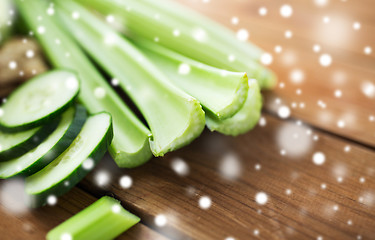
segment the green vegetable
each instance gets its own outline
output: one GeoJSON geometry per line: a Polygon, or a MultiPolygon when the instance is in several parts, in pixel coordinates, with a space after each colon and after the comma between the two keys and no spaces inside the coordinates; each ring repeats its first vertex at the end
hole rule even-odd
{"type": "Polygon", "coordinates": [[[90,113],[94,113],[104,111],[110,112],[113,118],[114,132],[114,139],[109,149],[110,153],[116,162],[120,167],[135,167],[141,165],[152,157],[149,145],[149,138],[150,132],[144,125],[131,111],[100,74],[78,46],[62,29],[60,25],[58,25],[54,15],[47,15],[47,12],[52,13],[55,11],[51,4],[49,7],[45,1],[35,0],[26,0],[28,1],[15,0],[17,6],[26,24],[34,31],[48,58],[55,67],[62,67],[76,71],[80,78],[81,82],[81,89],[78,98],[86,107],[90,113]],[[38,27],[43,26],[46,30],[44,34],[38,33],[38,27]],[[41,20],[37,18],[40,16],[41,20]]]}
{"type": "Polygon", "coordinates": [[[20,175],[27,176],[35,173],[43,168],[67,149],[79,133],[87,117],[86,111],[84,107],[78,105],[76,108],[74,107],[69,108],[66,112],[62,114],[61,120],[59,120],[57,128],[52,133],[46,132],[49,134],[48,138],[35,148],[21,156],[5,162],[0,163],[0,178],[2,179],[20,175]]]}
{"type": "Polygon", "coordinates": [[[27,130],[32,128],[49,122],[54,119],[71,106],[79,91],[79,82],[76,75],[74,73],[64,70],[54,70],[40,75],[28,81],[14,91],[0,109],[0,129],[7,132],[13,132],[27,130]]]}
{"type": "Polygon", "coordinates": [[[175,2],[164,0],[77,0],[77,1],[98,11],[106,15],[111,15],[115,17],[116,23],[121,25],[128,34],[132,36],[156,41],[163,46],[171,49],[183,55],[209,65],[233,71],[242,71],[246,72],[250,78],[254,78],[258,80],[260,85],[265,88],[272,88],[276,83],[276,76],[269,70],[262,66],[259,62],[262,50],[252,44],[239,41],[232,32],[209,19],[185,8],[175,2]]]}
{"type": "Polygon", "coordinates": [[[6,39],[10,31],[10,24],[12,24],[14,13],[12,2],[11,0],[1,0],[0,3],[0,43],[3,42],[4,39],[6,39]]]}
{"type": "Polygon", "coordinates": [[[121,206],[120,202],[108,196],[104,196],[88,207],[52,230],[47,235],[47,240],[59,240],[63,239],[86,240],[110,240],[115,238],[133,226],[141,220],[138,217],[127,211],[121,206]]]}
{"type": "Polygon", "coordinates": [[[188,58],[149,41],[135,41],[136,44],[143,52],[162,72],[166,74],[171,81],[189,94],[198,99],[206,111],[210,113],[219,119],[224,119],[232,116],[241,109],[246,99],[248,90],[248,79],[246,73],[232,72],[226,71],[209,66],[188,58]]]}
{"type": "Polygon", "coordinates": [[[254,127],[257,123],[260,117],[260,113],[262,105],[262,98],[258,84],[255,80],[249,80],[249,90],[246,102],[245,103],[239,112],[236,113],[233,117],[223,120],[219,120],[214,117],[210,116],[206,116],[206,124],[208,128],[212,131],[217,131],[224,134],[234,136],[245,133],[254,127]]]}
{"type": "Polygon", "coordinates": [[[170,83],[168,79],[134,46],[105,24],[92,14],[78,4],[71,1],[56,1],[57,8],[59,15],[63,21],[67,30],[71,32],[72,34],[80,44],[91,56],[100,65],[113,77],[117,78],[121,86],[135,103],[144,116],[151,129],[152,135],[150,142],[152,152],[156,156],[162,156],[167,152],[172,151],[188,144],[198,136],[199,136],[203,129],[205,124],[204,113],[198,101],[170,83]],[[76,19],[72,18],[73,13],[79,14],[80,18],[76,19]]]}
{"type": "Polygon", "coordinates": [[[50,132],[54,131],[58,124],[58,121],[52,121],[52,122],[40,127],[37,127],[26,131],[14,133],[10,133],[0,132],[0,162],[9,160],[20,156],[26,153],[40,144],[50,133],[50,132]]]}
{"type": "Polygon", "coordinates": [[[30,197],[30,207],[37,207],[45,204],[49,196],[61,196],[67,192],[76,185],[79,181],[83,179],[94,166],[103,156],[111,142],[113,136],[111,116],[107,113],[98,113],[88,118],[79,134],[74,140],[72,144],[60,155],[43,169],[33,175],[26,178],[26,185],[25,183],[26,192],[30,197]]]}

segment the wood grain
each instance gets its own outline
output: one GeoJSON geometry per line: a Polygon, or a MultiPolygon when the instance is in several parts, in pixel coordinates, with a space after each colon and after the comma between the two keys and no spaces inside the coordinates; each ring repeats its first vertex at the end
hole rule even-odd
{"type": "Polygon", "coordinates": [[[267,126],[258,127],[250,133],[236,138],[228,137],[219,134],[206,132],[190,146],[173,153],[162,159],[154,159],[143,167],[132,170],[123,170],[116,167],[108,157],[82,184],[83,188],[94,195],[103,191],[95,185],[95,174],[101,171],[111,172],[112,184],[107,190],[127,202],[127,207],[141,216],[145,223],[173,239],[224,239],[230,235],[238,239],[248,239],[254,237],[254,231],[259,231],[259,236],[263,239],[314,239],[321,235],[325,239],[354,239],[359,235],[365,239],[372,239],[375,235],[375,185],[374,176],[375,172],[374,152],[362,147],[305,126],[300,126],[293,122],[284,122],[266,114],[267,126]],[[190,173],[187,177],[180,177],[171,170],[170,165],[175,158],[181,158],[189,165],[190,173]],[[291,151],[284,156],[279,154],[285,138],[292,138],[295,133],[300,134],[298,141],[289,147],[291,151]],[[117,182],[122,175],[130,175],[134,181],[132,188],[123,191],[117,182]],[[312,156],[315,151],[324,152],[327,161],[321,166],[313,165],[312,156]],[[207,210],[201,209],[198,204],[200,197],[208,195],[212,200],[212,206],[207,210]],[[154,218],[162,213],[168,218],[168,224],[164,227],[155,227],[154,218]],[[258,192],[265,192],[270,198],[265,205],[256,204],[255,197],[258,192]],[[237,164],[239,169],[234,169],[234,179],[225,179],[225,169],[237,164]],[[293,152],[293,147],[305,148],[303,152],[293,152]],[[350,152],[344,152],[345,146],[350,146],[350,152]],[[262,167],[259,171],[255,170],[257,163],[262,167]],[[298,147],[298,142],[309,142],[298,147]],[[313,141],[314,136],[318,136],[319,140],[313,141]],[[325,190],[320,186],[326,184],[325,190]]]}
{"type": "MultiPolygon", "coordinates": [[[[45,239],[46,234],[53,228],[68,219],[94,202],[96,198],[75,187],[72,191],[60,198],[59,198],[57,206],[46,206],[39,209],[24,211],[16,214],[8,209],[10,208],[1,201],[0,202],[0,224],[1,240],[45,239]]],[[[151,239],[162,240],[167,239],[161,235],[140,223],[118,237],[118,239],[151,239]]],[[[1,199],[3,200],[5,196],[1,195],[1,199]]],[[[0,194],[6,194],[3,192],[0,194]]]]}

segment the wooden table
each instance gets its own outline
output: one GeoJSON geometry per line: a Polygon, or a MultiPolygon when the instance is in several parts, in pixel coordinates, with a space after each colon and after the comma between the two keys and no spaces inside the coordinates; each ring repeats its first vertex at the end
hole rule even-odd
{"type": "Polygon", "coordinates": [[[68,194],[61,198],[55,207],[47,206],[20,216],[12,215],[4,207],[0,207],[0,225],[1,239],[43,239],[49,230],[105,194],[114,196],[122,201],[124,207],[142,218],[142,222],[119,237],[119,239],[327,239],[375,239],[375,110],[374,106],[375,90],[375,53],[365,54],[364,49],[367,45],[375,49],[375,29],[374,0],[331,0],[324,6],[317,5],[313,0],[265,1],[260,0],[244,1],[213,0],[209,1],[179,0],[184,4],[199,11],[236,31],[243,28],[250,32],[250,40],[260,46],[273,55],[273,63],[269,66],[279,75],[279,85],[273,92],[265,92],[265,105],[261,124],[247,134],[234,138],[206,131],[189,146],[159,159],[153,159],[142,167],[131,170],[117,168],[108,155],[103,159],[98,167],[68,194]],[[189,166],[188,176],[181,176],[172,171],[171,164],[181,160],[189,166]],[[107,187],[99,187],[95,178],[102,171],[110,173],[111,181],[107,187]],[[287,2],[293,9],[293,15],[287,19],[280,16],[280,7],[287,2]],[[131,177],[134,183],[128,190],[119,186],[119,178],[126,175],[131,177]],[[332,65],[325,67],[318,62],[322,54],[329,54],[332,58],[332,65]],[[291,111],[290,117],[283,119],[279,117],[279,109],[286,105],[291,111]],[[165,216],[166,224],[160,227],[155,220],[165,216]],[[269,11],[263,16],[257,12],[263,6],[269,11]],[[288,30],[292,32],[292,38],[285,38],[284,33],[288,30]],[[239,18],[239,24],[231,24],[232,17],[239,18]],[[354,22],[360,22],[360,30],[353,29],[354,22]]]}

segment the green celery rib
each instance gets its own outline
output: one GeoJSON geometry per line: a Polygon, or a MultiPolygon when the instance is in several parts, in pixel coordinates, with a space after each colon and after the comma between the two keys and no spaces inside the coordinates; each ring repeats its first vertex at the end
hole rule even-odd
{"type": "Polygon", "coordinates": [[[53,229],[48,233],[46,239],[51,240],[71,239],[78,240],[109,240],[115,238],[139,222],[140,218],[127,211],[121,206],[120,202],[108,196],[104,196],[91,205],[53,229]]]}
{"type": "Polygon", "coordinates": [[[206,111],[208,111],[219,119],[223,119],[231,117],[241,109],[247,97],[248,88],[248,79],[246,73],[235,72],[231,72],[209,66],[188,58],[154,43],[150,41],[136,41],[135,43],[142,51],[160,70],[168,76],[168,79],[192,96],[198,99],[206,111]]]}
{"type": "Polygon", "coordinates": [[[29,0],[25,1],[19,0],[14,0],[23,18],[30,28],[36,35],[51,63],[56,67],[67,68],[76,71],[80,77],[81,81],[81,88],[79,96],[79,100],[85,105],[89,112],[94,113],[104,111],[111,113],[113,119],[114,129],[114,138],[109,150],[117,165],[121,167],[135,167],[140,165],[150,159],[152,155],[148,144],[150,132],[144,125],[131,111],[100,74],[76,43],[63,31],[56,21],[55,16],[46,15],[47,8],[52,8],[52,5],[48,6],[47,2],[39,0],[29,0]],[[106,94],[97,97],[95,96],[95,90],[106,94]],[[39,33],[40,27],[44,27],[45,31],[43,34],[39,33]],[[36,19],[40,16],[41,20],[36,19]]]}
{"type": "Polygon", "coordinates": [[[231,31],[209,19],[182,6],[174,2],[165,0],[75,0],[106,15],[113,15],[117,21],[121,21],[125,29],[130,35],[151,40],[155,39],[162,45],[191,58],[215,67],[222,68],[233,71],[246,71],[249,77],[257,79],[260,85],[264,88],[271,88],[275,86],[277,80],[274,73],[260,64],[259,60],[263,52],[259,48],[252,44],[239,41],[231,31]],[[233,55],[234,61],[229,60],[233,55]]]}
{"type": "Polygon", "coordinates": [[[172,151],[188,144],[194,139],[200,135],[204,128],[205,123],[204,112],[198,101],[170,83],[166,77],[134,46],[120,35],[109,27],[99,19],[77,3],[70,1],[55,1],[58,7],[58,12],[65,25],[66,29],[70,31],[83,48],[111,75],[119,80],[120,85],[140,109],[151,129],[152,135],[150,142],[151,150],[155,156],[162,156],[167,152],[172,151]],[[79,13],[80,19],[72,19],[73,12],[79,13]]]}
{"type": "Polygon", "coordinates": [[[233,117],[223,120],[219,120],[214,117],[210,116],[211,115],[206,116],[206,124],[208,128],[212,131],[217,131],[224,134],[229,135],[236,136],[245,133],[254,127],[257,123],[260,117],[262,104],[262,98],[258,84],[255,80],[249,80],[249,90],[246,102],[240,110],[233,117]]]}

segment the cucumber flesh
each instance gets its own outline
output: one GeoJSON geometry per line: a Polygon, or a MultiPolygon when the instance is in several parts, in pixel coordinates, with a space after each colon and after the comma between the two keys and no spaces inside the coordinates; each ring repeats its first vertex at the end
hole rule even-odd
{"type": "Polygon", "coordinates": [[[26,178],[26,192],[30,197],[29,205],[32,207],[37,207],[45,204],[48,197],[52,195],[56,196],[60,196],[66,193],[82,179],[102,157],[106,151],[112,140],[113,136],[112,121],[111,116],[107,113],[103,112],[90,116],[87,120],[79,134],[70,146],[61,155],[40,171],[26,178]]]}
{"type": "Polygon", "coordinates": [[[35,148],[22,156],[5,162],[0,163],[0,178],[4,179],[20,175],[25,176],[32,175],[43,168],[57,157],[69,147],[79,133],[87,117],[86,109],[82,106],[78,105],[76,108],[72,107],[62,114],[60,122],[55,131],[52,132],[48,138],[35,148]]]}
{"type": "Polygon", "coordinates": [[[26,130],[47,123],[58,116],[70,106],[71,106],[79,91],[79,81],[76,75],[72,72],[64,70],[55,70],[40,75],[26,82],[13,92],[5,103],[0,107],[0,127],[3,132],[14,132],[26,130]]]}
{"type": "Polygon", "coordinates": [[[52,230],[47,235],[47,240],[56,240],[65,239],[64,236],[69,236],[69,239],[80,240],[84,240],[88,239],[93,240],[97,240],[114,239],[122,233],[140,221],[140,218],[127,211],[123,208],[118,200],[107,196],[104,196],[88,207],[61,224],[52,230]]]}
{"type": "Polygon", "coordinates": [[[5,161],[21,156],[39,145],[51,132],[55,130],[59,122],[60,121],[56,120],[43,126],[34,128],[26,131],[14,133],[10,133],[0,132],[0,162],[5,161]]]}

